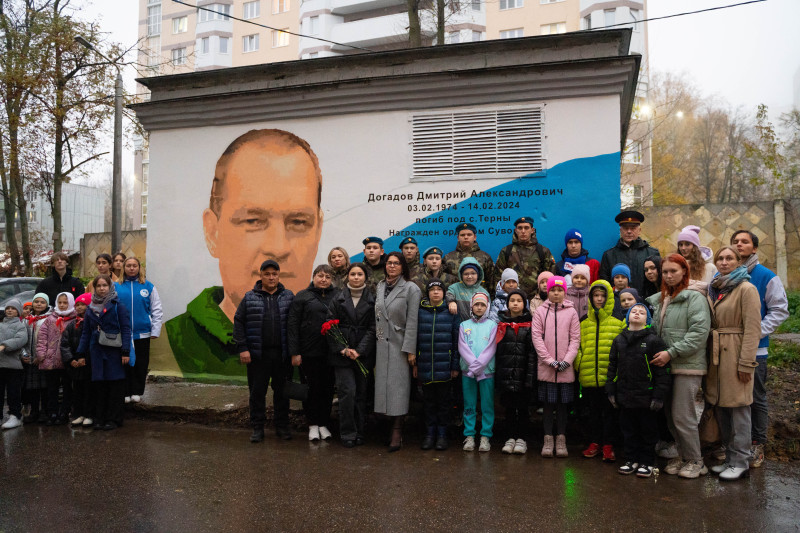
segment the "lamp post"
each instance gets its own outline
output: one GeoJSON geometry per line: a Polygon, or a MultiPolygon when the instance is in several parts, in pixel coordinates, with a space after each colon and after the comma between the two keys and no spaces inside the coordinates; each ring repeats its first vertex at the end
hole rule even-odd
{"type": "Polygon", "coordinates": [[[81,36],[76,36],[75,41],[90,50],[96,53],[116,68],[117,74],[115,85],[114,112],[114,136],[113,159],[112,200],[111,217],[112,221],[111,238],[111,253],[114,254],[120,251],[122,246],[121,225],[121,189],[122,185],[121,174],[122,144],[122,115],[123,93],[123,81],[119,65],[96,49],[91,43],[81,36]]]}

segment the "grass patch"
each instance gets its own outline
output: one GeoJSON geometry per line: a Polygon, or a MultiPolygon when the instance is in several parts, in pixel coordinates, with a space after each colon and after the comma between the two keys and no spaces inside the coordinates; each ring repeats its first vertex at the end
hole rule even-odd
{"type": "Polygon", "coordinates": [[[788,319],[778,328],[777,333],[800,333],[800,292],[787,292],[788,305],[790,314],[788,319]]]}
{"type": "Polygon", "coordinates": [[[772,340],[768,349],[768,362],[769,366],[778,367],[785,367],[794,365],[800,363],[800,344],[789,342],[784,342],[772,340]]]}

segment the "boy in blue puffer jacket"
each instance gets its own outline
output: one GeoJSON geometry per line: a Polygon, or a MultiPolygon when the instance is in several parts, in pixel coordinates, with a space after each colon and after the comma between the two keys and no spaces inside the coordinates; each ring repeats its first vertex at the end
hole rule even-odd
{"type": "Polygon", "coordinates": [[[413,369],[414,377],[419,379],[422,385],[424,409],[427,433],[420,447],[424,450],[431,450],[435,446],[436,450],[446,450],[448,446],[446,431],[450,420],[452,379],[458,378],[458,353],[457,348],[459,323],[458,317],[449,313],[447,305],[444,301],[445,289],[443,282],[433,278],[426,286],[427,298],[421,301],[418,314],[417,347],[416,363],[413,369]]]}

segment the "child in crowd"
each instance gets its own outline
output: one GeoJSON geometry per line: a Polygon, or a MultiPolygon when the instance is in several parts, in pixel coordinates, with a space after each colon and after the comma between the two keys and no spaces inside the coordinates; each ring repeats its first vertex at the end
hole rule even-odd
{"type": "Polygon", "coordinates": [[[621,306],[619,300],[620,292],[630,286],[630,268],[626,265],[622,263],[618,263],[612,267],[612,282],[614,293],[615,304],[614,309],[615,315],[623,319],[625,314],[620,314],[621,306]]]}
{"type": "Polygon", "coordinates": [[[494,385],[496,338],[497,324],[488,318],[489,296],[484,292],[476,292],[471,299],[472,314],[470,319],[460,323],[458,341],[464,405],[463,421],[464,425],[464,451],[474,451],[476,430],[476,410],[479,396],[481,408],[481,435],[479,451],[487,453],[490,449],[490,439],[492,435],[494,419],[494,385]]]}
{"type": "Polygon", "coordinates": [[[72,389],[69,377],[64,368],[61,356],[61,335],[67,323],[75,319],[74,298],[71,293],[63,292],[57,295],[55,309],[42,323],[38,336],[36,347],[37,356],[41,359],[39,366],[40,370],[46,374],[48,415],[47,425],[63,424],[67,422],[71,409],[72,389]],[[63,400],[59,403],[59,391],[63,386],[63,400]]]}
{"type": "Polygon", "coordinates": [[[62,362],[67,371],[72,384],[73,416],[71,424],[75,426],[81,425],[90,427],[93,423],[92,415],[93,409],[93,396],[91,392],[91,368],[87,355],[83,357],[76,355],[82,332],[82,325],[86,310],[91,301],[92,294],[87,292],[76,298],[74,306],[76,318],[67,322],[61,337],[61,354],[62,362]]]}
{"type": "Polygon", "coordinates": [[[433,278],[426,286],[427,298],[421,301],[418,316],[416,364],[413,369],[414,377],[419,379],[422,386],[423,402],[427,432],[421,446],[422,450],[446,450],[449,444],[447,440],[447,427],[450,421],[450,411],[452,407],[451,389],[452,385],[451,380],[458,377],[459,359],[457,346],[460,321],[457,316],[450,313],[444,300],[445,294],[445,285],[441,280],[433,278]]]}
{"type": "Polygon", "coordinates": [[[554,276],[553,272],[545,271],[540,273],[537,279],[538,293],[533,296],[530,301],[530,311],[532,316],[538,308],[547,300],[547,283],[550,278],[554,276]]]}
{"type": "Polygon", "coordinates": [[[22,402],[23,368],[20,355],[28,339],[26,327],[20,319],[22,307],[19,301],[12,298],[5,306],[3,320],[0,324],[0,418],[2,418],[5,398],[7,394],[9,410],[9,418],[0,427],[5,430],[20,427],[22,423],[22,402]]]}
{"type": "Polygon", "coordinates": [[[655,462],[655,447],[659,435],[657,413],[663,406],[670,389],[669,364],[662,367],[650,365],[649,361],[659,352],[668,348],[663,340],[648,327],[651,321],[649,309],[643,303],[638,303],[629,309],[626,319],[627,326],[615,339],[611,347],[607,382],[605,386],[609,402],[620,409],[620,427],[623,434],[626,463],[617,470],[625,476],[635,472],[638,477],[647,478],[651,476],[655,462]]]}
{"type": "Polygon", "coordinates": [[[617,418],[604,390],[607,379],[607,374],[611,345],[624,326],[622,321],[613,316],[614,300],[608,296],[612,291],[611,285],[604,280],[596,280],[591,286],[589,293],[591,307],[587,317],[581,323],[580,328],[581,332],[580,349],[574,365],[582,388],[581,407],[587,421],[588,447],[582,452],[584,457],[593,458],[602,452],[603,462],[615,462],[613,443],[616,435],[617,418]]]}
{"type": "Polygon", "coordinates": [[[32,302],[25,302],[22,307],[21,319],[27,319],[27,317],[31,315],[32,311],[32,302]]]}
{"type": "Polygon", "coordinates": [[[28,345],[26,351],[28,355],[22,358],[25,376],[23,390],[23,399],[25,404],[30,406],[30,413],[24,418],[24,422],[32,422],[45,423],[49,420],[47,407],[46,384],[46,374],[40,371],[39,366],[41,360],[37,356],[36,348],[40,327],[51,312],[48,296],[44,293],[36,293],[32,302],[31,314],[27,318],[28,345]]]}
{"type": "Polygon", "coordinates": [[[544,443],[541,453],[543,457],[553,457],[554,441],[553,423],[556,416],[555,450],[558,457],[568,457],[565,435],[568,406],[574,399],[574,373],[571,368],[578,352],[580,341],[580,321],[571,301],[565,301],[566,289],[566,280],[560,276],[553,276],[547,281],[548,299],[534,313],[532,321],[532,341],[538,355],[538,400],[544,403],[543,416],[544,443]]]}
{"type": "Polygon", "coordinates": [[[510,268],[505,268],[502,273],[501,278],[496,287],[495,297],[492,303],[490,311],[490,318],[497,322],[499,313],[507,310],[507,297],[510,292],[518,288],[519,284],[519,280],[517,272],[510,268]]]}
{"type": "Polygon", "coordinates": [[[479,262],[472,257],[466,257],[461,262],[458,273],[460,281],[451,285],[447,290],[446,299],[450,313],[458,315],[460,321],[464,321],[469,320],[471,313],[471,300],[473,295],[480,292],[486,296],[488,301],[489,293],[481,285],[485,274],[479,262]]]}
{"type": "Polygon", "coordinates": [[[615,304],[614,317],[620,320],[624,320],[627,316],[628,310],[637,303],[643,303],[642,299],[641,299],[637,290],[629,287],[621,290],[617,295],[618,305],[615,304]]]}
{"type": "Polygon", "coordinates": [[[572,302],[580,319],[583,320],[589,311],[589,301],[588,297],[590,280],[590,268],[586,265],[580,264],[573,266],[571,277],[572,277],[572,284],[567,290],[566,299],[572,302]]]}
{"type": "Polygon", "coordinates": [[[505,418],[508,428],[508,438],[501,451],[507,454],[525,454],[527,450],[526,436],[529,419],[528,407],[529,401],[529,392],[535,380],[538,361],[531,342],[531,315],[527,308],[527,297],[523,290],[513,289],[507,296],[507,310],[501,311],[498,317],[496,359],[496,384],[500,392],[501,403],[505,409],[505,418]]]}

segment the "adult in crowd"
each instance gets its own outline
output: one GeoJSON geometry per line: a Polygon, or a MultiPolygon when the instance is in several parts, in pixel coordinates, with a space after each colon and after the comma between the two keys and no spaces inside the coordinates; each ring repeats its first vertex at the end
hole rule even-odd
{"type": "Polygon", "coordinates": [[[788,300],[781,279],[771,270],[760,264],[758,254],[759,238],[753,233],[746,230],[739,230],[731,236],[731,245],[735,247],[740,255],[743,265],[747,268],[751,283],[755,286],[759,293],[761,314],[761,335],[757,350],[757,367],[754,374],[753,401],[751,409],[752,428],[751,432],[752,444],[752,467],[760,467],[764,460],[764,446],[767,440],[768,418],[768,406],[766,385],[767,375],[767,359],[769,343],[769,337],[789,316],[788,300]]]}
{"type": "Polygon", "coordinates": [[[712,251],[707,247],[701,246],[699,238],[700,227],[691,225],[683,228],[677,238],[677,252],[685,258],[690,268],[690,276],[689,289],[696,290],[705,295],[708,293],[708,285],[717,273],[717,269],[712,260],[712,251]]]}
{"type": "Polygon", "coordinates": [[[481,282],[482,287],[488,292],[493,290],[495,285],[494,279],[494,263],[490,255],[481,249],[476,240],[477,229],[472,223],[461,223],[456,227],[455,232],[457,236],[457,248],[444,256],[445,270],[453,275],[458,275],[463,260],[468,257],[473,257],[480,265],[483,271],[485,277],[481,282]]]}
{"type": "Polygon", "coordinates": [[[706,403],[715,406],[722,442],[725,446],[726,456],[722,465],[712,467],[712,471],[719,474],[721,480],[736,480],[747,475],[751,453],[751,405],[753,401],[753,375],[757,366],[756,353],[761,334],[760,297],[755,286],[750,283],[746,267],[742,266],[740,254],[732,246],[725,246],[714,253],[714,262],[719,273],[708,288],[708,301],[711,307],[712,325],[712,340],[707,379],[704,388],[706,403]]]}
{"type": "Polygon", "coordinates": [[[583,236],[580,230],[573,228],[568,230],[564,237],[565,249],[561,255],[561,260],[556,263],[555,273],[566,278],[570,286],[572,284],[571,280],[572,270],[574,266],[583,264],[589,267],[590,275],[589,283],[592,283],[598,279],[600,264],[596,259],[590,259],[588,251],[583,248],[583,236]]]}
{"type": "Polygon", "coordinates": [[[362,263],[353,263],[347,269],[347,284],[334,296],[330,307],[329,318],[339,320],[338,326],[346,345],[333,335],[327,335],[329,349],[328,362],[333,367],[338,398],[340,438],[343,445],[348,448],[365,444],[364,426],[366,415],[366,395],[368,379],[359,366],[357,360],[368,371],[373,370],[375,354],[375,297],[367,287],[367,267],[362,263]]]}
{"type": "Polygon", "coordinates": [[[409,267],[409,274],[412,280],[418,275],[422,267],[420,263],[420,254],[417,241],[412,237],[405,237],[400,243],[399,247],[409,267]]]}
{"type": "Polygon", "coordinates": [[[84,358],[90,361],[92,381],[95,391],[95,429],[112,430],[123,425],[125,385],[125,368],[129,363],[131,340],[130,320],[127,309],[120,302],[114,285],[109,275],[98,275],[92,280],[95,289],[89,308],[86,312],[79,346],[77,350],[78,358],[84,358]],[[112,336],[121,340],[116,346],[112,336]]]}
{"type": "Polygon", "coordinates": [[[414,367],[416,355],[418,312],[421,295],[419,288],[409,280],[408,265],[401,253],[392,251],[386,258],[385,269],[385,279],[378,284],[375,309],[376,321],[376,352],[374,409],[376,413],[384,414],[392,419],[392,428],[389,447],[390,453],[399,450],[402,444],[402,430],[404,418],[408,411],[411,383],[411,375],[409,366],[414,367]]]}
{"type": "Polygon", "coordinates": [[[511,243],[500,250],[496,263],[493,276],[491,271],[484,269],[485,274],[492,278],[492,285],[486,284],[487,290],[494,290],[494,284],[501,276],[504,269],[510,268],[516,271],[519,277],[519,287],[527,294],[535,294],[537,287],[537,279],[540,273],[544,271],[555,272],[555,261],[550,250],[539,243],[537,239],[532,217],[523,216],[514,221],[514,232],[511,243]]]}
{"type": "Polygon", "coordinates": [[[333,247],[328,255],[328,263],[333,270],[332,286],[338,289],[342,289],[348,282],[347,276],[349,271],[350,261],[349,255],[343,247],[333,247]]]}
{"type": "Polygon", "coordinates": [[[384,269],[384,265],[387,257],[384,251],[383,245],[384,243],[382,239],[374,236],[366,237],[362,242],[364,248],[363,252],[364,256],[364,262],[370,269],[370,277],[368,281],[371,285],[374,292],[378,283],[384,279],[385,274],[384,269]]]}
{"type": "MultiPolygon", "coordinates": [[[[113,272],[112,266],[113,264],[113,260],[110,254],[102,253],[95,258],[95,265],[99,275],[109,275],[114,283],[119,282],[123,277],[117,277],[113,272]]],[[[86,288],[86,292],[93,292],[93,281],[90,281],[86,288]]],[[[74,296],[76,297],[80,295],[80,294],[74,296]]]]}
{"type": "Polygon", "coordinates": [[[321,264],[314,269],[311,284],[295,296],[289,311],[287,326],[288,348],[294,366],[299,366],[304,377],[309,386],[308,397],[304,405],[304,410],[309,426],[308,439],[312,442],[331,439],[332,435],[329,429],[334,387],[334,371],[328,364],[328,343],[322,332],[322,326],[328,318],[331,304],[337,292],[332,286],[333,269],[328,264],[321,264]]]}
{"type": "Polygon", "coordinates": [[[443,252],[441,248],[434,246],[425,250],[423,254],[423,264],[416,275],[412,279],[423,292],[427,290],[427,284],[434,279],[437,279],[443,283],[445,292],[454,283],[458,282],[458,278],[454,275],[446,272],[443,263],[443,252]]]}
{"type": "Polygon", "coordinates": [[[663,281],[661,293],[651,296],[648,301],[654,310],[652,327],[667,345],[667,349],[657,353],[650,363],[660,367],[670,363],[673,376],[673,388],[671,398],[667,403],[667,420],[678,445],[678,456],[670,460],[665,469],[665,473],[691,479],[708,473],[702,458],[696,409],[696,397],[704,376],[707,372],[706,345],[710,328],[710,312],[706,298],[699,292],[688,289],[690,278],[688,263],[680,254],[673,253],[662,261],[662,275],[663,281]]]}
{"type": "Polygon", "coordinates": [[[643,292],[639,294],[645,299],[646,299],[653,295],[661,292],[662,280],[661,268],[662,258],[658,255],[654,255],[646,258],[643,263],[644,280],[643,289],[643,292]]]}
{"type": "Polygon", "coordinates": [[[116,278],[115,281],[119,280],[124,279],[124,263],[127,258],[126,254],[120,251],[115,254],[112,259],[112,266],[111,271],[113,275],[112,279],[116,278]]]}
{"type": "Polygon", "coordinates": [[[54,302],[58,294],[62,292],[68,292],[75,298],[84,293],[84,287],[81,281],[72,275],[72,270],[68,266],[68,257],[66,253],[62,252],[55,252],[51,258],[51,270],[45,278],[39,282],[36,288],[36,293],[43,293],[47,295],[50,302],[54,302]]]}
{"type": "Polygon", "coordinates": [[[283,388],[288,372],[288,336],[287,331],[288,315],[295,295],[280,282],[280,266],[275,260],[266,260],[261,264],[259,272],[260,276],[253,289],[245,294],[234,315],[233,337],[238,349],[241,363],[247,365],[249,396],[250,424],[254,428],[249,441],[256,443],[263,441],[264,432],[267,386],[272,385],[276,435],[283,440],[292,439],[289,423],[289,400],[283,396],[283,388]]]}
{"type": "Polygon", "coordinates": [[[643,265],[646,258],[652,256],[660,256],[659,251],[641,238],[641,225],[644,221],[644,215],[637,211],[629,210],[622,212],[615,217],[615,221],[619,224],[620,232],[620,238],[615,246],[604,252],[600,266],[599,277],[613,284],[612,269],[618,263],[626,264],[631,270],[631,274],[629,286],[635,288],[641,295],[644,291],[644,278],[643,265]]]}
{"type": "Polygon", "coordinates": [[[147,280],[142,265],[137,257],[128,257],[123,264],[124,279],[116,284],[116,289],[122,304],[129,312],[135,357],[134,367],[126,366],[126,403],[132,402],[139,403],[144,392],[149,368],[151,339],[155,339],[160,336],[162,324],[162,312],[161,301],[156,288],[153,283],[147,280]]]}

